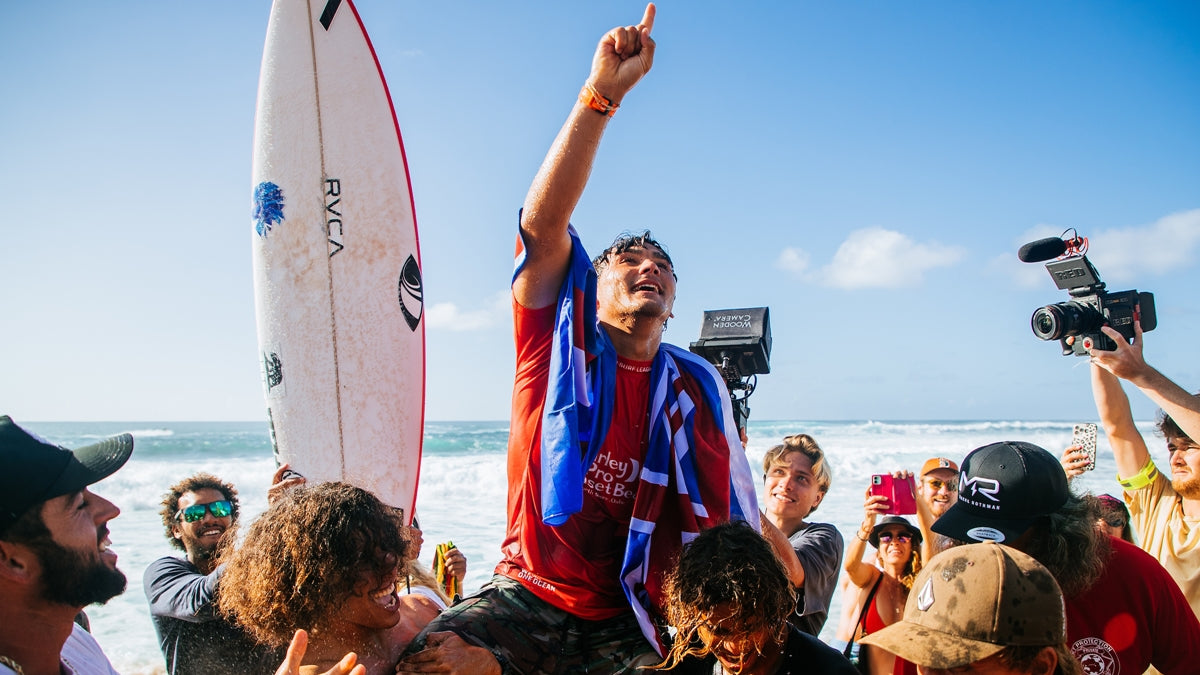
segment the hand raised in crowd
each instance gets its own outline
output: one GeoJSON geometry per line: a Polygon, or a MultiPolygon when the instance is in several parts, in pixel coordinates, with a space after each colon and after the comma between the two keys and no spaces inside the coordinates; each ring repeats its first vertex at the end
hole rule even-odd
{"type": "Polygon", "coordinates": [[[268,505],[272,504],[289,489],[305,484],[306,480],[303,476],[290,470],[290,464],[284,463],[275,472],[272,479],[272,483],[269,487],[267,493],[268,505]]]}
{"type": "Polygon", "coordinates": [[[1143,354],[1143,332],[1139,321],[1134,320],[1134,337],[1132,342],[1126,342],[1124,336],[1110,326],[1103,326],[1099,329],[1116,344],[1116,349],[1111,351],[1098,349],[1089,349],[1090,361],[1120,378],[1137,384],[1136,379],[1150,371],[1150,366],[1145,362],[1143,354]]]}
{"type": "Polygon", "coordinates": [[[601,95],[608,98],[615,104],[619,104],[625,94],[651,69],[656,45],[650,36],[656,12],[654,4],[650,3],[646,8],[642,21],[638,25],[613,28],[602,37],[593,58],[592,69],[588,83],[601,95]]]}
{"type": "Polygon", "coordinates": [[[482,675],[499,675],[502,671],[500,664],[490,650],[470,644],[453,632],[434,632],[427,636],[425,649],[403,659],[396,667],[395,672],[399,674],[440,673],[466,673],[482,675]]]}
{"type": "MultiPolygon", "coordinates": [[[[276,671],[275,675],[299,675],[300,669],[307,647],[308,636],[306,631],[301,629],[296,631],[286,653],[285,659],[276,671]]],[[[345,655],[339,663],[320,675],[366,675],[365,665],[357,665],[357,656],[352,652],[345,655]]]]}
{"type": "Polygon", "coordinates": [[[465,577],[467,569],[467,557],[457,548],[452,548],[445,552],[445,567],[448,574],[458,580],[459,584],[461,585],[465,577]]]}
{"type": "Polygon", "coordinates": [[[1089,457],[1085,450],[1080,445],[1072,445],[1065,449],[1060,458],[1060,462],[1069,480],[1084,473],[1089,462],[1089,457]]]}

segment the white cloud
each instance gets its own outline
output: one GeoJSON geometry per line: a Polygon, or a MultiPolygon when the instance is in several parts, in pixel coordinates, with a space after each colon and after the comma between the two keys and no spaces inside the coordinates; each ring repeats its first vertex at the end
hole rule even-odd
{"type": "Polygon", "coordinates": [[[934,242],[922,243],[914,241],[904,234],[877,227],[871,227],[852,232],[837,250],[830,264],[818,271],[821,284],[844,289],[906,287],[920,284],[925,271],[939,267],[953,266],[967,254],[963,248],[934,242]]]}
{"type": "Polygon", "coordinates": [[[1105,282],[1135,283],[1149,276],[1160,276],[1194,263],[1200,246],[1200,208],[1168,215],[1151,224],[1101,231],[1089,238],[1089,258],[1097,268],[1105,282]]]}
{"type": "Polygon", "coordinates": [[[506,290],[497,293],[488,300],[482,309],[463,311],[454,303],[436,303],[427,308],[425,318],[427,327],[432,330],[465,331],[481,330],[501,324],[506,321],[511,311],[510,292],[506,290]]]}
{"type": "Polygon", "coordinates": [[[790,272],[799,276],[803,276],[808,269],[810,261],[810,256],[805,250],[788,247],[782,250],[776,262],[776,267],[783,270],[790,272]]]}

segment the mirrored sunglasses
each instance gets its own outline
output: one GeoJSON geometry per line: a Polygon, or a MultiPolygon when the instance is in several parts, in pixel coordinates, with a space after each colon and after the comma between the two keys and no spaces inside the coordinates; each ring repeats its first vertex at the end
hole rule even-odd
{"type": "Polygon", "coordinates": [[[190,523],[198,521],[204,518],[206,512],[210,512],[216,518],[230,517],[232,510],[232,506],[230,501],[226,500],[219,500],[209,503],[191,505],[177,512],[176,518],[190,523]]]}
{"type": "Polygon", "coordinates": [[[885,532],[879,535],[879,541],[882,543],[889,543],[894,539],[901,543],[909,543],[913,537],[909,534],[905,533],[900,533],[894,534],[885,532]]]}
{"type": "Polygon", "coordinates": [[[935,491],[939,490],[944,486],[951,492],[957,492],[959,488],[958,482],[953,480],[949,481],[943,481],[939,479],[927,479],[927,484],[935,491]]]}

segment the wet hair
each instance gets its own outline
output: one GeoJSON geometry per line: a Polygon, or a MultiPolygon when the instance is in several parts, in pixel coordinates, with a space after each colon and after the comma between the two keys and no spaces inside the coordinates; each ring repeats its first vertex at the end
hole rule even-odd
{"type": "Polygon", "coordinates": [[[1077,596],[1092,586],[1102,574],[1112,553],[1109,537],[1101,533],[1095,524],[1097,514],[1085,500],[1071,493],[1064,505],[1055,512],[1037,519],[1032,527],[1026,542],[1020,548],[1047,568],[1055,578],[1067,599],[1077,596]]]}
{"type": "MultiPolygon", "coordinates": [[[[1046,646],[1036,646],[1014,645],[1006,647],[997,654],[1000,663],[1009,669],[1022,672],[1031,672],[1035,660],[1046,646]]],[[[1082,668],[1065,642],[1057,645],[1047,645],[1053,648],[1058,657],[1056,668],[1052,675],[1083,675],[1082,668]]]]}
{"type": "MultiPolygon", "coordinates": [[[[764,479],[773,464],[777,462],[783,462],[787,454],[794,452],[799,452],[808,458],[812,465],[812,471],[817,481],[818,488],[821,493],[826,493],[832,484],[832,471],[825,459],[823,451],[819,446],[814,438],[806,434],[795,434],[783,438],[781,444],[774,446],[768,450],[763,459],[763,465],[764,479]]],[[[809,514],[816,510],[814,505],[809,514]]]]}
{"type": "MultiPolygon", "coordinates": [[[[220,587],[233,590],[218,594],[219,611],[245,628],[256,640],[277,647],[287,645],[297,627],[317,633],[333,625],[337,611],[366,578],[374,584],[415,556],[415,546],[404,528],[399,511],[382,503],[370,492],[348,484],[334,482],[289,490],[248,528],[243,545],[224,556],[226,564],[220,587]]],[[[237,537],[226,537],[228,543],[237,537]]]]}
{"type": "Polygon", "coordinates": [[[186,550],[183,542],[174,536],[174,526],[178,523],[177,516],[179,509],[179,500],[184,494],[204,489],[213,489],[222,493],[225,499],[231,502],[231,521],[236,524],[239,513],[239,503],[237,489],[232,485],[211,474],[204,472],[199,472],[172,485],[163,496],[161,503],[160,515],[165,529],[165,536],[173,547],[182,550],[186,550]]]}
{"type": "Polygon", "coordinates": [[[788,618],[796,609],[796,597],[782,564],[764,538],[743,521],[730,521],[705,530],[684,548],[677,565],[666,576],[663,587],[667,622],[678,631],[664,661],[654,667],[660,669],[671,668],[688,656],[704,657],[711,652],[698,638],[698,630],[707,623],[717,609],[733,609],[726,622],[744,637],[766,629],[775,632],[775,638],[781,643],[786,637],[788,618]]]}
{"type": "Polygon", "coordinates": [[[1087,494],[1081,497],[1095,513],[1095,518],[1100,520],[1110,527],[1121,527],[1121,533],[1120,538],[1130,543],[1135,543],[1132,534],[1132,529],[1130,523],[1130,514],[1124,502],[1108,494],[1098,495],[1087,494]]]}
{"type": "Polygon", "coordinates": [[[611,257],[635,248],[655,247],[663,255],[671,266],[672,275],[677,279],[674,269],[674,265],[666,248],[652,237],[649,230],[645,230],[639,234],[626,232],[618,236],[609,247],[593,258],[593,266],[597,275],[602,274],[611,257]]]}

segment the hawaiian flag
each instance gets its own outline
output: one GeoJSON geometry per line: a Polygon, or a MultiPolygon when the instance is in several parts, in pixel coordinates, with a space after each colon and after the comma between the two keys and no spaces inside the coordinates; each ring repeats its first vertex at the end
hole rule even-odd
{"type": "MultiPolygon", "coordinates": [[[[710,363],[686,350],[663,343],[651,366],[649,445],[638,484],[620,582],[646,637],[661,655],[664,651],[654,621],[660,601],[659,584],[683,544],[690,542],[703,529],[730,519],[747,520],[757,531],[759,522],[753,475],[740,441],[724,380],[710,363]]],[[[551,356],[550,377],[541,435],[543,523],[559,525],[582,508],[584,478],[604,440],[611,421],[617,362],[616,352],[596,317],[596,274],[575,229],[568,228],[573,243],[570,269],[559,295],[551,356]]],[[[524,247],[519,237],[514,276],[524,264],[524,247]]]]}

